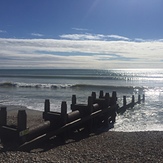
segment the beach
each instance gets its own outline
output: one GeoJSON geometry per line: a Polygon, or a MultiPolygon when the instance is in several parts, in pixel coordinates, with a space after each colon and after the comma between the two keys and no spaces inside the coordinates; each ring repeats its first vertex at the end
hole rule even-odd
{"type": "Polygon", "coordinates": [[[105,93],[109,93],[111,97],[114,90],[117,92],[117,104],[122,107],[123,103],[123,96],[126,96],[127,103],[131,102],[133,94],[136,102],[138,99],[138,95],[145,95],[145,103],[136,106],[125,113],[124,115],[117,117],[117,121],[116,126],[114,129],[116,131],[124,131],[128,132],[133,131],[163,131],[163,118],[162,120],[163,112],[163,73],[162,69],[158,70],[146,70],[134,69],[118,70],[78,69],[0,69],[0,105],[17,106],[24,106],[32,110],[44,111],[44,103],[45,99],[50,99],[50,107],[51,111],[55,111],[60,112],[61,106],[62,101],[66,101],[67,105],[67,111],[70,112],[71,110],[71,103],[72,95],[76,95],[78,105],[79,104],[87,104],[88,98],[94,91],[98,99],[99,94],[101,90],[105,93]]]}
{"type": "MultiPolygon", "coordinates": [[[[133,162],[137,163],[142,162],[156,162],[160,163],[163,162],[163,131],[156,131],[134,132],[119,132],[106,130],[104,129],[98,129],[93,133],[88,136],[78,134],[71,138],[70,138],[64,143],[56,139],[52,139],[38,144],[34,146],[27,150],[16,150],[7,148],[3,149],[1,144],[0,147],[0,162],[5,163],[16,162],[14,163],[21,162],[29,163],[32,162],[55,162],[63,163],[82,162],[99,162],[103,163],[107,162],[116,163],[133,162]]],[[[16,123],[17,111],[19,109],[25,109],[27,113],[27,126],[30,127],[38,124],[43,122],[42,116],[42,112],[38,111],[30,110],[24,107],[20,106],[6,106],[9,108],[8,115],[8,123],[12,124],[16,123]]]]}
{"type": "Polygon", "coordinates": [[[139,162],[163,163],[163,123],[162,119],[163,107],[163,71],[139,70],[73,70],[60,69],[56,70],[0,70],[0,106],[7,106],[8,119],[7,123],[14,126],[17,122],[17,114],[20,109],[26,110],[27,116],[27,127],[37,126],[43,122],[42,113],[44,109],[44,103],[45,99],[50,99],[50,110],[60,112],[61,110],[61,101],[67,101],[67,111],[70,112],[71,99],[72,95],[77,95],[77,104],[87,104],[88,95],[89,97],[92,92],[96,92],[98,98],[100,90],[101,90],[112,95],[113,90],[117,92],[117,104],[122,107],[123,103],[123,96],[127,96],[127,103],[131,102],[132,94],[136,97],[135,101],[137,101],[138,94],[139,95],[145,94],[145,102],[140,104],[135,105],[132,109],[128,109],[123,115],[117,115],[116,122],[111,130],[108,127],[98,128],[89,135],[80,132],[75,134],[67,139],[66,142],[61,141],[60,138],[55,138],[32,145],[30,148],[19,150],[14,145],[8,144],[4,149],[1,143],[0,148],[0,162],[5,163],[22,162],[26,163],[37,162],[71,163],[76,162],[119,163],[132,162],[141,163],[139,162]]]}

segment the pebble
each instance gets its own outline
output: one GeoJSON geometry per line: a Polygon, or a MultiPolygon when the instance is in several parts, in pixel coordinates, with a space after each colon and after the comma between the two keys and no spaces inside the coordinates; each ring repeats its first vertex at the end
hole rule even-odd
{"type": "MultiPolygon", "coordinates": [[[[90,136],[79,139],[80,135],[77,135],[76,141],[72,140],[72,141],[68,140],[67,143],[58,145],[60,143],[50,140],[46,143],[42,143],[38,146],[33,147],[30,151],[20,151],[4,150],[0,143],[0,163],[92,163],[137,163],[163,163],[163,131],[139,132],[121,132],[107,131],[107,132],[91,134],[90,136]]],[[[41,123],[40,119],[41,115],[35,116],[39,114],[33,111],[30,116],[31,118],[28,119],[29,125],[32,126],[34,122],[41,123]],[[36,119],[37,116],[37,121],[32,122],[34,118],[36,119]]],[[[13,118],[11,114],[11,123],[13,118]]]]}

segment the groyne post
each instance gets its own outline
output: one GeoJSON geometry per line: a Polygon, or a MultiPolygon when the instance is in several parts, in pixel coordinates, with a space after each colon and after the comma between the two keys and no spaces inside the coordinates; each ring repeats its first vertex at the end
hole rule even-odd
{"type": "Polygon", "coordinates": [[[132,103],[133,107],[135,103],[135,97],[136,96],[132,95],[132,103]]]}
{"type": "Polygon", "coordinates": [[[138,95],[138,104],[142,103],[141,102],[141,97],[142,96],[138,95]]]}
{"type": "Polygon", "coordinates": [[[92,92],[92,96],[91,94],[93,100],[93,104],[95,102],[96,98],[96,92],[92,92]]]}
{"type": "MultiPolygon", "coordinates": [[[[88,98],[88,103],[89,115],[90,113],[90,116],[93,111],[93,98],[94,97],[90,96],[88,98]]],[[[85,125],[88,125],[88,132],[89,134],[92,130],[93,123],[93,119],[92,118],[87,122],[89,123],[85,125]]],[[[86,128],[87,128],[87,127],[86,126],[86,128]]]]}
{"type": "Polygon", "coordinates": [[[111,105],[116,105],[117,98],[117,94],[115,90],[114,92],[113,90],[112,95],[111,105]]]}
{"type": "Polygon", "coordinates": [[[27,127],[27,115],[25,110],[19,110],[18,112],[17,119],[17,123],[18,131],[22,131],[26,129],[27,127]]]}
{"type": "Polygon", "coordinates": [[[105,93],[105,98],[106,106],[108,107],[110,103],[110,97],[109,93],[105,93]]]}
{"type": "Polygon", "coordinates": [[[76,103],[76,95],[72,95],[72,104],[75,105],[76,103]]]}
{"type": "Polygon", "coordinates": [[[99,98],[103,98],[104,96],[103,90],[100,90],[99,98]]]}
{"type": "Polygon", "coordinates": [[[145,95],[143,93],[143,99],[142,100],[144,104],[145,101],[145,95]]]}
{"type": "Polygon", "coordinates": [[[7,108],[5,107],[1,107],[0,110],[0,127],[7,124],[7,108]]]}
{"type": "MultiPolygon", "coordinates": [[[[105,93],[105,107],[108,108],[110,103],[110,97],[109,93],[105,93]]],[[[109,120],[108,122],[109,114],[109,108],[108,111],[104,116],[104,125],[107,126],[108,126],[109,120]]],[[[105,108],[104,107],[104,109],[105,109],[105,108]]]]}
{"type": "Polygon", "coordinates": [[[61,106],[61,116],[64,126],[67,122],[67,105],[66,101],[62,101],[61,106]]]}
{"type": "Polygon", "coordinates": [[[90,96],[88,98],[88,105],[89,113],[90,115],[93,111],[93,98],[94,97],[90,96]]]}
{"type": "Polygon", "coordinates": [[[50,100],[48,99],[46,99],[44,105],[44,111],[45,113],[50,112],[50,100]]]}
{"type": "Polygon", "coordinates": [[[126,96],[123,96],[123,106],[126,106],[126,102],[127,104],[126,100],[126,96]]]}
{"type": "Polygon", "coordinates": [[[72,95],[72,99],[71,110],[74,111],[74,107],[76,104],[76,95],[72,95]]]}

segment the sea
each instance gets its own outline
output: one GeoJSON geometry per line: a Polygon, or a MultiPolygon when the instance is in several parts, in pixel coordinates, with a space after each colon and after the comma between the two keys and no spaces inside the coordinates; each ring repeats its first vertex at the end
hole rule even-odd
{"type": "Polygon", "coordinates": [[[44,111],[44,103],[45,99],[49,99],[51,111],[56,111],[60,112],[61,108],[61,102],[66,100],[68,108],[68,112],[70,112],[71,99],[72,95],[76,95],[77,99],[77,103],[82,104],[87,104],[88,96],[90,96],[92,92],[96,92],[97,97],[102,89],[106,93],[112,94],[113,90],[117,92],[117,104],[121,107],[123,104],[123,96],[127,96],[127,103],[131,102],[132,95],[134,95],[136,100],[138,99],[138,95],[145,95],[145,102],[140,104],[135,105],[132,109],[128,109],[124,114],[118,114],[116,118],[116,122],[111,130],[114,131],[133,132],[136,131],[163,131],[163,69],[116,69],[110,70],[88,69],[0,69],[0,105],[6,105],[25,106],[30,109],[44,111]]]}

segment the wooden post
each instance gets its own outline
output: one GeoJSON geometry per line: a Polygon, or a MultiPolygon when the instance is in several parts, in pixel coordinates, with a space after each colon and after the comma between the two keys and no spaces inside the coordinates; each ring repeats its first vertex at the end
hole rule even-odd
{"type": "Polygon", "coordinates": [[[7,123],[7,108],[5,107],[1,107],[0,110],[0,127],[6,125],[7,123]]]}
{"type": "Polygon", "coordinates": [[[27,118],[26,111],[24,110],[19,110],[18,113],[17,119],[17,123],[18,131],[21,131],[26,129],[27,127],[27,118]]]}
{"type": "MultiPolygon", "coordinates": [[[[92,96],[89,96],[88,99],[88,105],[89,113],[90,115],[93,111],[93,100],[92,96]]],[[[87,127],[86,125],[86,129],[88,126],[88,132],[90,133],[92,130],[93,123],[93,119],[91,118],[88,122],[87,127]]]]}
{"type": "MultiPolygon", "coordinates": [[[[104,114],[104,120],[103,118],[104,122],[104,125],[107,126],[108,126],[109,121],[108,120],[109,116],[109,112],[106,112],[106,114],[104,114]]],[[[106,106],[105,107],[108,108],[109,107],[110,97],[109,93],[106,93],[105,96],[105,100],[106,106]]],[[[104,109],[105,109],[106,108],[104,108],[104,109]]]]}
{"type": "Polygon", "coordinates": [[[75,105],[76,103],[76,95],[72,95],[72,105],[75,105]]]}
{"type": "Polygon", "coordinates": [[[63,124],[66,124],[67,122],[67,105],[66,101],[62,101],[61,108],[61,117],[63,121],[63,124]]]}
{"type": "Polygon", "coordinates": [[[71,110],[74,111],[75,109],[75,107],[74,107],[76,103],[76,95],[72,95],[72,99],[71,110]]]}
{"type": "Polygon", "coordinates": [[[113,111],[111,118],[112,123],[113,125],[116,121],[116,112],[118,105],[116,105],[114,109],[114,113],[113,111]]]}
{"type": "Polygon", "coordinates": [[[105,95],[105,99],[107,107],[109,106],[110,101],[110,97],[109,93],[106,93],[105,95]]]}
{"type": "Polygon", "coordinates": [[[133,107],[135,103],[135,98],[133,94],[132,96],[132,103],[133,107]]]}
{"type": "Polygon", "coordinates": [[[143,93],[143,100],[142,98],[144,104],[145,100],[145,95],[143,93]]]}
{"type": "Polygon", "coordinates": [[[141,97],[142,96],[138,95],[138,104],[142,103],[141,102],[141,97]]]}
{"type": "Polygon", "coordinates": [[[100,90],[99,98],[103,98],[103,92],[104,91],[100,90]]]}
{"type": "Polygon", "coordinates": [[[96,92],[92,92],[93,104],[95,102],[96,98],[96,92]]]}
{"type": "Polygon", "coordinates": [[[117,95],[116,91],[113,91],[112,94],[112,101],[111,105],[115,105],[117,100],[117,95]]]}
{"type": "Polygon", "coordinates": [[[123,106],[126,106],[126,96],[123,96],[123,106]]]}
{"type": "Polygon", "coordinates": [[[46,99],[45,101],[44,108],[44,112],[47,112],[45,113],[50,112],[50,103],[49,99],[46,99]]]}
{"type": "Polygon", "coordinates": [[[92,96],[89,96],[88,99],[88,105],[89,113],[91,114],[93,111],[93,100],[92,96]]]}

